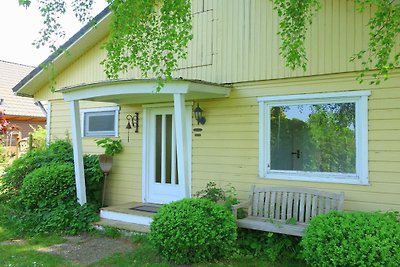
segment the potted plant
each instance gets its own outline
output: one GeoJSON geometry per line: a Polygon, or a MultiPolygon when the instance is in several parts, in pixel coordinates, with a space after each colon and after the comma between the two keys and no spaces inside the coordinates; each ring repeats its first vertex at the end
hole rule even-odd
{"type": "Polygon", "coordinates": [[[113,160],[113,156],[123,151],[122,143],[122,139],[113,139],[108,137],[96,140],[96,144],[101,147],[105,149],[105,150],[104,154],[99,155],[99,161],[100,167],[104,174],[105,175],[103,185],[102,201],[102,205],[100,206],[104,207],[105,194],[106,188],[106,182],[108,174],[110,171],[112,166],[113,160]]]}
{"type": "Polygon", "coordinates": [[[104,148],[105,150],[104,154],[99,155],[100,168],[101,168],[104,173],[108,174],[110,171],[112,166],[113,158],[114,155],[120,153],[123,149],[122,144],[122,140],[120,139],[113,139],[108,137],[96,140],[97,147],[98,146],[104,148]]]}

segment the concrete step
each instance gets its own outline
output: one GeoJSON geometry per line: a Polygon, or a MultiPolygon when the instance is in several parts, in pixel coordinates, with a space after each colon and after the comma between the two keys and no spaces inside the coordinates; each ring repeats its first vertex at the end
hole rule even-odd
{"type": "Polygon", "coordinates": [[[150,231],[150,226],[148,225],[139,224],[114,220],[102,218],[101,217],[100,221],[95,223],[95,224],[98,228],[105,227],[111,227],[125,230],[135,232],[149,233],[150,231]]]}

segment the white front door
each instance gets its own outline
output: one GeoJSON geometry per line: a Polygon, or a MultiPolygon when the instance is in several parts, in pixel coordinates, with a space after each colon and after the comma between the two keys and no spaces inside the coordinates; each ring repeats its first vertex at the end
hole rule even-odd
{"type": "MultiPolygon", "coordinates": [[[[160,108],[150,108],[146,109],[146,130],[144,134],[144,143],[146,152],[144,155],[145,164],[144,183],[144,202],[151,203],[167,203],[187,197],[185,194],[185,183],[190,181],[189,177],[185,180],[178,176],[177,161],[177,156],[176,135],[173,111],[173,107],[162,107],[160,108]]],[[[187,133],[189,141],[191,137],[191,109],[188,107],[187,133]]],[[[188,161],[190,162],[191,156],[191,147],[187,148],[188,161]]]]}

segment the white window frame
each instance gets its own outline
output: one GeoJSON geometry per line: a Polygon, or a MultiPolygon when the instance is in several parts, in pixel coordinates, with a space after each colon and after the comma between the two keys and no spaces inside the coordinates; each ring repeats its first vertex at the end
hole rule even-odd
{"type": "Polygon", "coordinates": [[[368,185],[368,96],[372,93],[366,90],[364,91],[359,91],[294,95],[258,97],[259,107],[259,178],[292,180],[318,182],[322,182],[368,185]],[[270,112],[272,107],[290,105],[313,104],[323,104],[326,103],[355,103],[356,137],[356,174],[319,172],[294,171],[286,170],[272,170],[270,167],[271,158],[270,157],[270,112]]]}
{"type": "Polygon", "coordinates": [[[118,127],[120,106],[113,106],[111,107],[92,108],[90,109],[81,109],[81,121],[82,137],[118,137],[119,135],[118,127]],[[111,112],[109,111],[114,112],[115,119],[114,122],[114,130],[112,131],[91,131],[91,133],[88,129],[88,121],[85,119],[87,118],[86,114],[91,113],[98,113],[100,114],[104,112],[111,112]]]}

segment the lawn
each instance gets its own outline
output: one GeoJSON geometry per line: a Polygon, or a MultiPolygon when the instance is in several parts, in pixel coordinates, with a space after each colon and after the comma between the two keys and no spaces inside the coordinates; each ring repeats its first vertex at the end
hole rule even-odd
{"type": "MultiPolygon", "coordinates": [[[[38,249],[65,242],[65,239],[60,235],[22,236],[18,236],[13,224],[9,222],[6,215],[0,205],[0,266],[60,266],[86,266],[81,264],[77,264],[67,260],[62,257],[43,252],[39,252],[38,249]]],[[[151,246],[145,235],[135,235],[127,239],[133,243],[133,249],[125,253],[116,253],[93,263],[87,266],[119,266],[175,266],[164,261],[156,251],[151,246]]],[[[287,261],[283,259],[278,263],[268,263],[268,261],[262,258],[256,258],[237,254],[229,260],[214,263],[200,264],[192,265],[197,267],[208,266],[269,266],[273,267],[294,266],[305,266],[302,262],[287,261]]],[[[99,237],[109,238],[111,237],[119,239],[127,238],[117,234],[116,231],[108,231],[102,232],[96,231],[89,234],[99,237]]]]}

